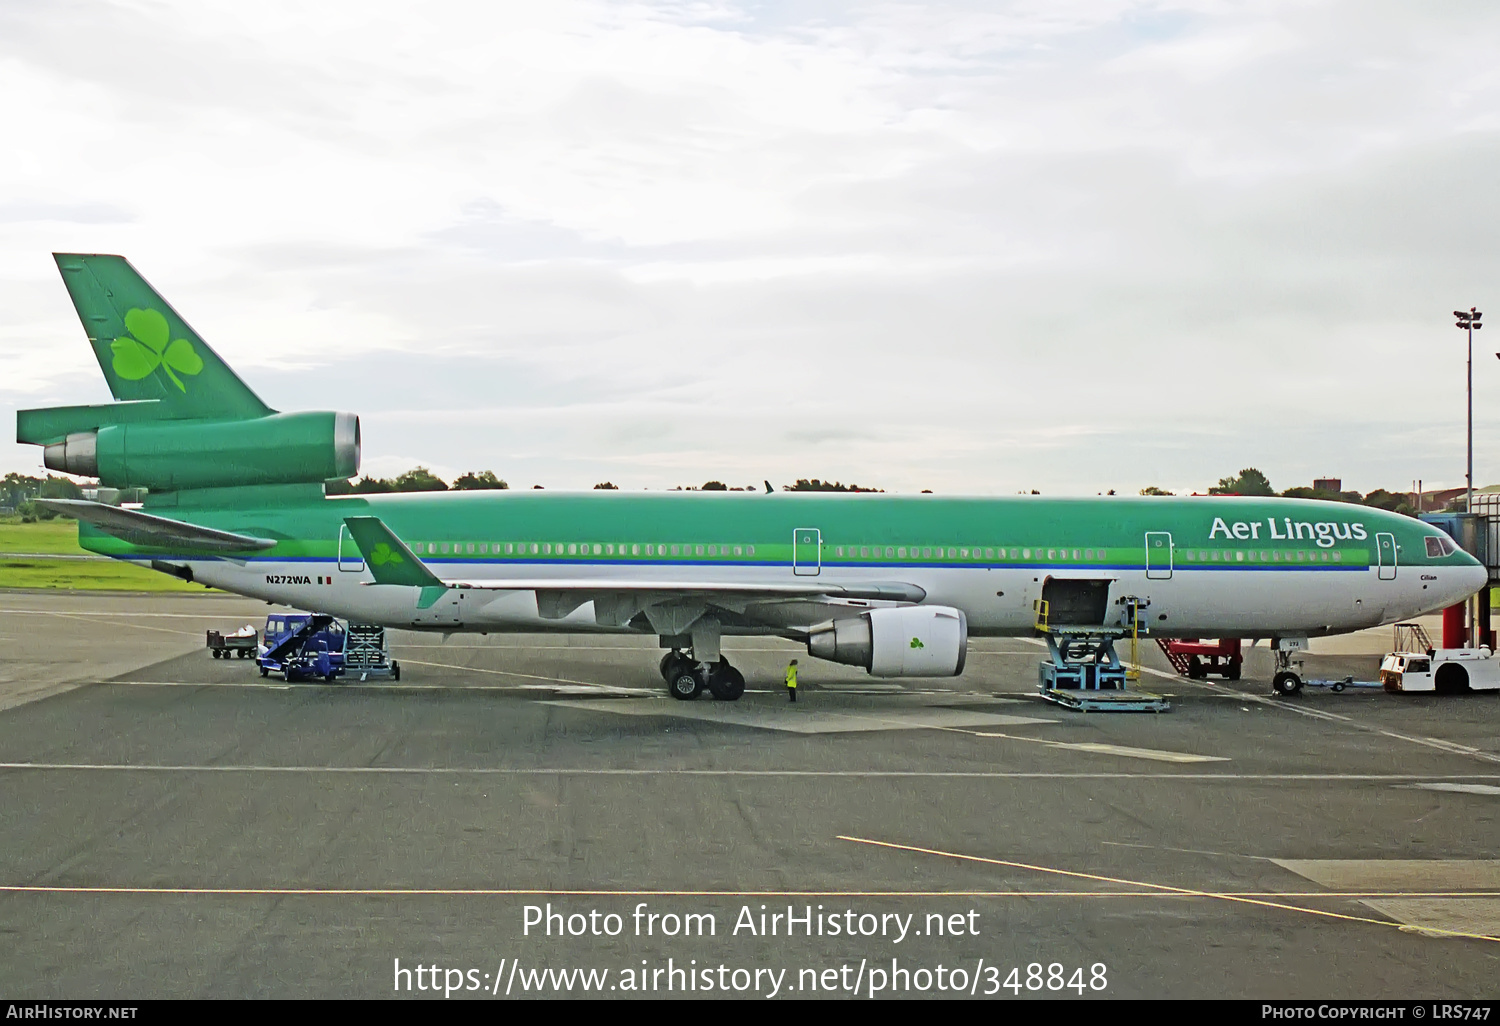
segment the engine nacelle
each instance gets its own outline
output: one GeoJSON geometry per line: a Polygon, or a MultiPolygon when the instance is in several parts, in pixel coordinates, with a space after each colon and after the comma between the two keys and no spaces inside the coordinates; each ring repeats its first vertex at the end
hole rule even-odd
{"type": "Polygon", "coordinates": [[[967,648],[967,623],[965,614],[956,608],[939,606],[908,606],[874,609],[815,628],[807,642],[808,654],[818,658],[863,667],[877,677],[922,677],[957,676],[963,672],[967,648]]]}
{"type": "Polygon", "coordinates": [[[44,466],[70,474],[98,477],[102,485],[114,488],[145,488],[156,491],[217,487],[320,482],[351,477],[358,472],[361,442],[358,417],[350,413],[300,412],[236,421],[168,420],[107,425],[95,431],[75,433],[44,448],[44,466]]]}

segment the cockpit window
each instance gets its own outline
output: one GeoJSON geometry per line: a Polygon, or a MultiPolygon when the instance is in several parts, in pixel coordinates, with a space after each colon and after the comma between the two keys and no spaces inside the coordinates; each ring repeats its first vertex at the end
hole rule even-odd
{"type": "Polygon", "coordinates": [[[1437,558],[1453,554],[1457,548],[1454,542],[1446,536],[1429,536],[1425,538],[1426,555],[1431,558],[1437,558]]]}

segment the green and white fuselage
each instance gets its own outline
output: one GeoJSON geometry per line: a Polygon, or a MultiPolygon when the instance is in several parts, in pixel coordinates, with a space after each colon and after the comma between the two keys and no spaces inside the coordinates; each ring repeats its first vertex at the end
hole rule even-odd
{"type": "Polygon", "coordinates": [[[483,588],[504,581],[657,583],[686,592],[701,584],[826,586],[830,593],[818,599],[738,594],[702,603],[719,610],[725,633],[800,632],[840,608],[898,603],[900,598],[838,598],[838,587],[912,586],[926,603],[963,609],[971,635],[1020,635],[1034,631],[1037,602],[1049,580],[1107,580],[1111,602],[1130,595],[1148,601],[1152,633],[1167,636],[1309,636],[1351,631],[1410,618],[1460,601],[1485,584],[1485,570],[1428,524],[1385,511],[1339,503],[1232,497],[1164,498],[956,498],[865,495],[717,493],[499,492],[324,497],[302,505],[230,509],[178,509],[173,517],[213,528],[278,540],[274,549],[242,558],[149,553],[84,524],[81,543],[105,555],[188,567],[194,580],[245,595],[388,626],[487,631],[625,631],[643,610],[609,601],[539,603],[537,591],[483,588]],[[355,516],[378,516],[439,578],[455,583],[450,594],[423,609],[420,586],[379,585],[344,524],[355,516]]]}
{"type": "Polygon", "coordinates": [[[279,413],[265,404],[122,257],[57,254],[58,265],[116,403],[19,411],[17,439],[44,447],[47,467],[97,477],[104,487],[144,491],[143,509],[98,502],[45,501],[81,521],[80,542],[91,550],[232,592],[367,623],[439,631],[633,632],[656,635],[672,653],[661,665],[673,694],[690,699],[704,685],[721,697],[737,698],[745,683],[718,650],[722,635],[773,634],[806,641],[810,654],[896,677],[962,673],[968,636],[1029,635],[1043,613],[1051,625],[1118,629],[1127,615],[1156,635],[1303,638],[1399,621],[1458,602],[1486,584],[1486,571],[1433,527],[1407,517],[1349,504],[1253,498],[959,498],[879,495],[497,491],[326,497],[323,482],[355,475],[361,454],[358,417],[336,411],[279,413]]]}

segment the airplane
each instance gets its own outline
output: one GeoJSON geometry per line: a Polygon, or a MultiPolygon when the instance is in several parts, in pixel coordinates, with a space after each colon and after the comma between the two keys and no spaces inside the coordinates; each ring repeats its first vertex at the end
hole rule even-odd
{"type": "Polygon", "coordinates": [[[655,635],[665,653],[658,668],[673,698],[738,700],[746,682],[720,649],[724,636],[774,636],[804,643],[810,655],[891,678],[957,676],[964,671],[969,637],[1035,636],[1042,601],[1053,624],[1120,624],[1132,607],[1154,637],[1269,638],[1292,649],[1306,640],[1406,620],[1462,601],[1487,583],[1486,569],[1428,523],[1378,509],[1326,501],[1249,497],[951,497],[821,493],[484,491],[328,496],[324,484],[358,474],[361,451],[359,418],[343,411],[277,412],[266,405],[123,257],[112,255],[53,255],[116,402],[18,411],[17,440],[43,447],[47,469],[97,478],[103,488],[145,490],[140,505],[45,499],[42,504],[78,520],[80,544],[88,550],[222,590],[364,623],[436,633],[557,632],[655,635]]]}

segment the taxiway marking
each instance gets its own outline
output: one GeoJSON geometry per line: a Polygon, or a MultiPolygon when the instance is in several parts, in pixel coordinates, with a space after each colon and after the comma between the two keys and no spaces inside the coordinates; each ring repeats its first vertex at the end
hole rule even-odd
{"type": "Polygon", "coordinates": [[[1063,898],[1196,899],[1220,897],[1326,899],[1438,898],[1500,898],[1500,891],[1435,892],[1391,892],[1377,891],[1347,892],[1200,892],[1172,893],[1147,891],[977,890],[636,890],[538,889],[512,888],[411,888],[211,887],[19,885],[0,885],[0,893],[39,894],[236,896],[379,897],[547,897],[634,898],[638,897],[781,898],[1063,898]]]}
{"type": "MultiPolygon", "coordinates": [[[[866,845],[1026,870],[1110,884],[1139,887],[1155,892],[1221,900],[1397,929],[1408,929],[1407,924],[1385,920],[1380,920],[1252,897],[1237,893],[1206,891],[1055,868],[1007,860],[996,859],[866,838],[838,834],[838,839],[866,845]]],[[[1428,932],[1440,935],[1500,943],[1500,936],[1454,930],[1430,928],[1428,932]]]]}
{"type": "Polygon", "coordinates": [[[62,763],[9,761],[0,763],[0,770],[59,772],[234,773],[299,774],[498,776],[596,776],[637,777],[674,776],[776,778],[1067,780],[1148,780],[1218,782],[1402,783],[1406,782],[1472,780],[1500,783],[1500,774],[1386,774],[1206,773],[1184,772],[1135,773],[1122,771],[1058,772],[927,770],[678,769],[565,767],[547,768],[270,765],[237,764],[203,765],[179,764],[62,763]]]}
{"type": "Polygon", "coordinates": [[[1174,763],[1195,763],[1232,761],[1228,758],[1139,748],[1096,742],[1066,742],[996,733],[973,731],[965,731],[978,737],[997,738],[1029,742],[1050,747],[1096,754],[1102,754],[1174,763]]]}

